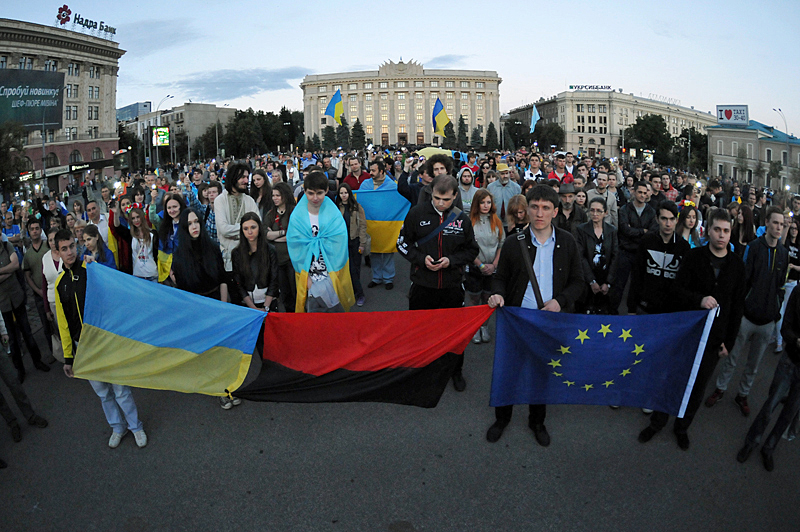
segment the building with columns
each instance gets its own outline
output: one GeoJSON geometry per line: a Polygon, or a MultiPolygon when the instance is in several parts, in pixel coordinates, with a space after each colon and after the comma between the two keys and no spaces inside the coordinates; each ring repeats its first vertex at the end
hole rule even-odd
{"type": "Polygon", "coordinates": [[[468,137],[476,127],[484,138],[489,124],[493,122],[499,131],[499,86],[502,80],[495,71],[428,69],[413,61],[406,63],[401,60],[397,63],[389,61],[379,66],[378,70],[315,75],[306,76],[300,86],[303,90],[305,130],[305,137],[322,136],[325,126],[338,126],[333,117],[324,114],[331,97],[340,89],[345,119],[351,128],[357,118],[363,125],[368,143],[386,146],[394,144],[441,144],[441,137],[433,135],[432,113],[437,97],[441,100],[448,116],[456,129],[460,114],[468,125],[468,137]]]}
{"type": "Polygon", "coordinates": [[[98,172],[109,178],[114,175],[113,152],[119,149],[116,116],[116,96],[119,58],[125,53],[118,43],[108,39],[110,32],[96,31],[91,34],[63,29],[74,24],[49,26],[0,18],[0,69],[46,70],[64,73],[63,128],[29,131],[25,143],[25,159],[27,173],[21,177],[29,187],[33,184],[47,185],[47,189],[63,191],[71,179],[77,183],[98,172]]]}

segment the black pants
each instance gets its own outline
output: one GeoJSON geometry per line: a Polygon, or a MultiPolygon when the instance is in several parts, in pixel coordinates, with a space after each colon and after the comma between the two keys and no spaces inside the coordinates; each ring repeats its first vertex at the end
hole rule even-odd
{"type": "MultiPolygon", "coordinates": [[[[462,286],[441,289],[424,287],[415,283],[412,286],[409,295],[409,310],[427,310],[451,308],[462,308],[464,300],[464,291],[462,286]]],[[[462,353],[453,374],[460,374],[462,371],[464,358],[462,353]]]]}
{"type": "Polygon", "coordinates": [[[364,296],[363,288],[360,281],[361,261],[362,254],[358,251],[360,244],[360,238],[357,237],[349,241],[349,270],[355,298],[357,299],[364,296]]]}
{"type": "MultiPolygon", "coordinates": [[[[546,405],[539,404],[537,405],[529,405],[529,422],[535,425],[544,424],[546,416],[546,405]]],[[[509,406],[496,407],[495,409],[496,421],[503,421],[507,424],[511,420],[513,412],[513,405],[507,405],[509,406]]]]}
{"type": "MultiPolygon", "coordinates": [[[[719,361],[719,346],[708,346],[705,351],[699,367],[694,386],[690,395],[686,410],[683,418],[676,418],[674,425],[674,432],[678,434],[685,434],[704,399],[708,383],[712,376],[719,361]]],[[[651,427],[655,430],[661,430],[667,423],[669,419],[669,414],[662,412],[654,412],[651,417],[651,427]]]]}
{"type": "Polygon", "coordinates": [[[287,313],[295,313],[296,297],[296,289],[295,272],[291,263],[291,260],[285,264],[280,265],[278,270],[280,298],[284,306],[287,313]]]}
{"type": "MultiPolygon", "coordinates": [[[[611,310],[612,314],[618,314],[624,291],[634,263],[635,253],[620,249],[619,257],[617,263],[616,275],[614,283],[609,292],[608,296],[610,300],[611,310]]],[[[634,312],[636,311],[628,308],[628,312],[634,312]]]]}
{"type": "Polygon", "coordinates": [[[21,349],[17,339],[17,331],[18,329],[26,345],[31,357],[35,361],[41,361],[41,353],[31,331],[26,308],[24,299],[22,304],[8,312],[1,312],[8,331],[12,360],[15,368],[19,370],[24,370],[22,358],[21,349]]]}
{"type": "Polygon", "coordinates": [[[34,292],[34,298],[36,307],[43,327],[43,330],[48,346],[51,341],[52,332],[51,323],[46,314],[44,307],[44,302],[42,298],[37,296],[34,292]]]}

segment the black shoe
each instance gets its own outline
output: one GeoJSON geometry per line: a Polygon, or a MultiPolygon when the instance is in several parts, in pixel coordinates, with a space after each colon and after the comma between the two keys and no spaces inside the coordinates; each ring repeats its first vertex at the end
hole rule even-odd
{"type": "Polygon", "coordinates": [[[374,288],[374,287],[379,285],[380,284],[373,281],[370,281],[367,286],[369,288],[374,288]]]}
{"type": "Polygon", "coordinates": [[[38,415],[34,414],[28,421],[29,425],[31,425],[40,428],[45,428],[48,426],[48,422],[45,419],[38,415]]]}
{"type": "Polygon", "coordinates": [[[529,421],[529,427],[534,433],[535,438],[537,442],[540,446],[546,447],[550,445],[550,437],[548,432],[544,424],[534,424],[529,421]]]}
{"type": "Polygon", "coordinates": [[[747,461],[753,450],[754,450],[755,446],[751,446],[749,443],[745,443],[745,444],[740,450],[737,454],[736,458],[739,463],[743,463],[747,461]]]}
{"type": "Polygon", "coordinates": [[[385,289],[388,290],[392,290],[394,286],[393,283],[394,282],[389,282],[385,284],[385,289]]]}
{"type": "Polygon", "coordinates": [[[4,469],[7,468],[7,463],[0,459],[0,469],[4,469]]]}
{"type": "Polygon", "coordinates": [[[771,452],[768,452],[762,447],[761,451],[762,461],[765,469],[769,472],[773,471],[774,465],[773,456],[771,452]]]}
{"type": "Polygon", "coordinates": [[[35,368],[40,371],[44,372],[48,372],[50,371],[50,367],[46,364],[44,363],[40,360],[35,360],[33,363],[35,368]]]}
{"type": "Polygon", "coordinates": [[[684,450],[688,450],[690,445],[690,441],[686,433],[675,433],[677,439],[677,443],[680,449],[684,450]]]}
{"type": "Polygon", "coordinates": [[[12,439],[15,442],[20,442],[22,438],[21,433],[21,429],[19,425],[15,420],[10,426],[12,439]]]}
{"type": "Polygon", "coordinates": [[[496,420],[494,424],[488,429],[486,436],[487,442],[494,443],[498,441],[502,435],[504,430],[508,423],[507,421],[496,420]]]}
{"type": "Polygon", "coordinates": [[[466,386],[466,382],[461,371],[452,376],[453,385],[456,391],[461,392],[465,390],[466,386]]]}
{"type": "Polygon", "coordinates": [[[641,431],[638,437],[638,441],[641,443],[645,443],[649,442],[652,438],[658,431],[651,426],[647,426],[646,428],[641,431]]]}

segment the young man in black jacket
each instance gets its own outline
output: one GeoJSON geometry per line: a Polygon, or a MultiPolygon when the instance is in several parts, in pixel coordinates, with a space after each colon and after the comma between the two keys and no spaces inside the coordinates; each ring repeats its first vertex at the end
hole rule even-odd
{"type": "MultiPolygon", "coordinates": [[[[479,251],[469,216],[454,206],[458,185],[452,176],[444,174],[436,177],[431,184],[432,200],[412,207],[406,217],[397,242],[398,252],[411,263],[411,278],[412,284],[409,297],[409,310],[456,308],[463,306],[464,290],[462,283],[462,273],[465,265],[473,262],[479,251]]],[[[463,353],[453,375],[453,385],[457,391],[463,391],[467,385],[462,373],[463,353]]]]}
{"type": "Polygon", "coordinates": [[[648,203],[649,190],[646,182],[640,181],[635,184],[632,200],[620,208],[618,216],[618,232],[620,253],[617,265],[616,280],[610,294],[612,312],[618,312],[622,298],[641,240],[646,234],[657,232],[658,228],[656,212],[648,203]]]}
{"type": "MultiPolygon", "coordinates": [[[[730,215],[726,209],[711,209],[708,214],[708,245],[688,251],[681,264],[676,281],[672,289],[679,308],[683,310],[712,309],[717,308],[718,312],[708,337],[706,346],[683,419],[676,418],[673,430],[680,448],[686,450],[689,446],[687,431],[705,395],[705,390],[720,358],[726,357],[735,344],[743,309],[745,294],[745,277],[744,264],[738,256],[729,250],[731,227],[730,215]]],[[[669,416],[662,412],[653,412],[650,425],[639,434],[639,441],[646,443],[667,424],[669,416]]]]}
{"type": "MultiPolygon", "coordinates": [[[[549,185],[536,185],[529,190],[526,196],[530,221],[530,229],[507,239],[503,246],[495,276],[492,282],[492,295],[487,303],[492,308],[506,305],[554,312],[574,312],[574,305],[583,294],[584,286],[580,253],[574,238],[569,232],[556,228],[553,223],[558,211],[559,200],[558,195],[549,185]],[[524,261],[531,261],[540,290],[540,297],[543,304],[540,308],[524,261]],[[519,241],[524,242],[526,251],[525,255],[519,241]]],[[[549,446],[550,438],[545,426],[546,405],[529,405],[529,426],[533,431],[537,442],[543,446],[549,446]]],[[[495,408],[496,421],[487,432],[487,440],[493,443],[498,441],[512,417],[513,404],[495,408]]]]}
{"type": "Polygon", "coordinates": [[[750,408],[747,399],[761,360],[780,314],[784,293],[783,287],[787,279],[789,259],[787,247],[779,245],[784,221],[782,211],[775,206],[766,209],[766,233],[748,245],[744,258],[746,274],[745,290],[747,295],[744,305],[744,311],[736,343],[736,347],[724,361],[716,382],[716,391],[706,400],[706,406],[711,407],[723,396],[736,369],[737,362],[745,348],[749,343],[746,368],[739,384],[738,394],[734,399],[743,416],[749,416],[750,408]]]}

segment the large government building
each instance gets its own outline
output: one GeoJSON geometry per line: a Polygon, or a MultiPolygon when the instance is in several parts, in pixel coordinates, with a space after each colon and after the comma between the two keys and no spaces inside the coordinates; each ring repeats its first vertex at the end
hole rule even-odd
{"type": "MultiPolygon", "coordinates": [[[[558,123],[565,132],[565,144],[561,149],[594,157],[621,157],[620,146],[624,129],[635,123],[638,117],[650,114],[659,115],[665,119],[671,136],[679,136],[683,129],[693,128],[705,132],[706,128],[718,123],[714,114],[685,107],[669,101],[647,98],[610,90],[581,90],[565,91],[547,99],[543,98],[535,103],[542,123],[558,123]]],[[[531,122],[533,103],[509,111],[509,120],[518,120],[527,125],[531,122]]]]}
{"type": "Polygon", "coordinates": [[[337,90],[341,91],[344,115],[350,127],[358,118],[364,127],[368,142],[385,146],[393,144],[439,144],[442,138],[433,135],[432,113],[436,98],[440,99],[453,125],[457,127],[459,115],[463,116],[468,126],[468,136],[476,126],[484,137],[488,125],[493,122],[499,131],[499,86],[502,80],[495,71],[427,69],[417,62],[401,62],[397,63],[390,61],[381,65],[378,70],[306,76],[301,84],[304,96],[305,135],[312,138],[315,133],[322,139],[322,131],[327,125],[338,126],[334,118],[325,115],[326,106],[337,90]]]}
{"type": "Polygon", "coordinates": [[[112,152],[118,150],[118,138],[116,116],[116,95],[119,59],[126,51],[119,49],[119,44],[109,39],[114,28],[84,33],[65,28],[78,28],[68,16],[60,14],[65,21],[55,26],[49,26],[0,18],[0,69],[14,69],[64,73],[63,102],[63,119],[60,127],[29,128],[25,145],[25,160],[28,172],[22,178],[29,188],[32,184],[46,185],[50,191],[63,191],[71,178],[76,181],[83,180],[90,171],[111,177],[114,173],[112,152]]]}

